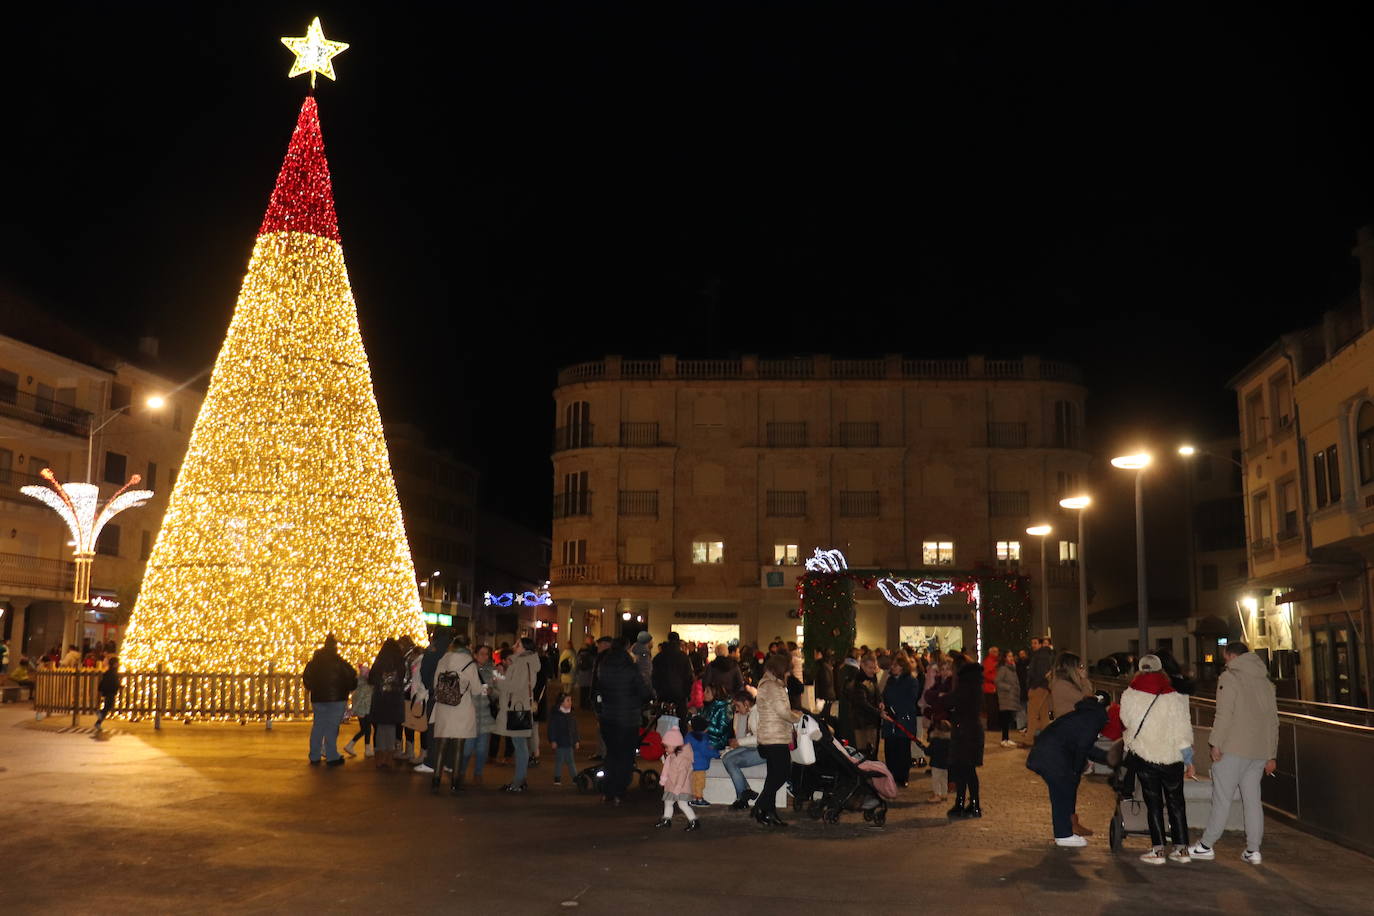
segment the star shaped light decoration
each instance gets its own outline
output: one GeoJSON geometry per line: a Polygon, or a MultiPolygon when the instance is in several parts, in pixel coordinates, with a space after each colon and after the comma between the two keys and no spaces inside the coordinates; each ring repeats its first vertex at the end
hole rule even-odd
{"type": "Polygon", "coordinates": [[[281,41],[296,56],[288,76],[293,77],[309,72],[311,76],[311,88],[315,86],[316,73],[332,80],[336,79],[331,59],[350,47],[347,43],[328,40],[324,37],[319,17],[316,17],[310,25],[304,37],[281,37],[281,41]]]}

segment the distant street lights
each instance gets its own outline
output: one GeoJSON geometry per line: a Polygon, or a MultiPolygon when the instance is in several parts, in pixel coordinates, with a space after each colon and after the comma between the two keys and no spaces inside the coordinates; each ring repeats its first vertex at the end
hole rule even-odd
{"type": "Polygon", "coordinates": [[[1079,650],[1086,663],[1088,659],[1087,640],[1087,594],[1085,530],[1084,520],[1085,511],[1092,503],[1091,497],[1083,495],[1061,499],[1059,503],[1062,508],[1078,511],[1078,534],[1076,562],[1077,566],[1079,593],[1079,611],[1080,639],[1079,650]]]}
{"type": "Polygon", "coordinates": [[[1138,639],[1137,658],[1149,652],[1147,591],[1145,546],[1143,512],[1143,471],[1152,463],[1152,456],[1146,452],[1112,458],[1111,464],[1120,469],[1136,471],[1135,488],[1135,516],[1136,522],[1138,639]]]}
{"type": "Polygon", "coordinates": [[[1045,539],[1053,530],[1047,523],[1026,528],[1026,534],[1039,537],[1041,541],[1040,550],[1042,594],[1041,625],[1037,635],[1045,636],[1050,635],[1049,614],[1049,588],[1047,574],[1047,547],[1045,539]]]}

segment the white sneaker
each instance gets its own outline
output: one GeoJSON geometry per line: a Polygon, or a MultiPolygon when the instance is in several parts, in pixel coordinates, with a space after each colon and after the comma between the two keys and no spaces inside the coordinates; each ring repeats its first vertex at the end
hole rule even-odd
{"type": "Polygon", "coordinates": [[[1167,860],[1160,849],[1153,848],[1140,856],[1140,860],[1145,863],[1150,865],[1161,866],[1165,864],[1167,860]]]}
{"type": "Polygon", "coordinates": [[[424,763],[421,763],[414,767],[414,772],[425,774],[431,774],[435,772],[433,768],[424,763]]]}
{"type": "Polygon", "coordinates": [[[1188,847],[1184,846],[1178,846],[1169,854],[1167,858],[1172,861],[1182,864],[1187,864],[1191,862],[1188,847]]]}
{"type": "Polygon", "coordinates": [[[365,757],[370,758],[374,756],[374,749],[372,745],[369,744],[365,746],[365,757]]]}
{"type": "Polygon", "coordinates": [[[1067,837],[1056,837],[1055,840],[1056,845],[1062,847],[1084,847],[1089,844],[1086,838],[1075,834],[1067,837]]]}
{"type": "Polygon", "coordinates": [[[1004,740],[1000,742],[1000,746],[1004,748],[1012,748],[1016,747],[1016,743],[1012,741],[1008,740],[1004,740]]]}
{"type": "Polygon", "coordinates": [[[1248,850],[1242,853],[1242,860],[1247,863],[1254,865],[1260,865],[1262,862],[1262,854],[1258,851],[1250,851],[1248,850]]]}
{"type": "Polygon", "coordinates": [[[1199,842],[1191,846],[1188,851],[1191,858],[1202,860],[1212,860],[1216,857],[1214,849],[1205,846],[1199,842]]]}

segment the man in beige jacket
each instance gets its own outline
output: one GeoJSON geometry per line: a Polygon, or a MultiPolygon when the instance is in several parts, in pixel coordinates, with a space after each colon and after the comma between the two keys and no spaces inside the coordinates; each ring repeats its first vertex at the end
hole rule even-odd
{"type": "Polygon", "coordinates": [[[1201,840],[1190,849],[1191,858],[1208,860],[1216,857],[1212,847],[1223,833],[1237,786],[1241,793],[1247,842],[1242,860],[1257,866],[1262,860],[1260,849],[1263,836],[1264,817],[1261,799],[1262,777],[1275,772],[1278,737],[1278,722],[1275,690],[1265,665],[1244,643],[1232,643],[1225,646],[1226,669],[1218,678],[1215,721],[1209,740],[1211,747],[1212,808],[1209,821],[1201,840]]]}

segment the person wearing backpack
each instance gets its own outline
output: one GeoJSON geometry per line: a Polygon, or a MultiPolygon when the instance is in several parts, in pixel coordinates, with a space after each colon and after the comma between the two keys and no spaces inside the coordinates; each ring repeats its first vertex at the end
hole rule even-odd
{"type": "Polygon", "coordinates": [[[430,718],[434,759],[434,771],[431,781],[431,789],[437,792],[440,788],[444,766],[449,763],[449,753],[455,738],[459,743],[453,754],[453,773],[451,790],[455,795],[462,790],[463,768],[457,764],[462,758],[463,742],[478,739],[477,702],[485,703],[487,690],[482,681],[477,663],[470,650],[468,636],[461,634],[452,637],[448,650],[436,664],[434,676],[433,709],[430,718]]]}

